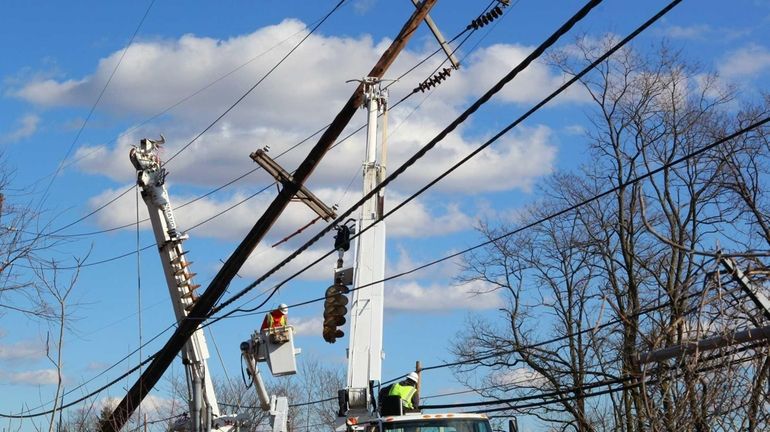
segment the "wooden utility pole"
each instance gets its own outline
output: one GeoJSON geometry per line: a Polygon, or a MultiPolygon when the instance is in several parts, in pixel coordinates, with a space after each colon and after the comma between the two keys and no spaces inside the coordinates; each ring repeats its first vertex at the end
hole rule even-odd
{"type": "MultiPolygon", "coordinates": [[[[283,182],[283,188],[241,243],[227,260],[184,320],[180,321],[176,330],[109,417],[101,426],[103,432],[117,432],[122,428],[147,394],[157,383],[171,363],[193,333],[206,318],[240,268],[317,166],[325,154],[334,143],[362,103],[364,84],[360,84],[316,144],[297,169],[291,181],[283,182]]],[[[417,8],[400,32],[369,73],[364,76],[381,78],[403,48],[437,0],[424,0],[419,8],[417,8]]]]}

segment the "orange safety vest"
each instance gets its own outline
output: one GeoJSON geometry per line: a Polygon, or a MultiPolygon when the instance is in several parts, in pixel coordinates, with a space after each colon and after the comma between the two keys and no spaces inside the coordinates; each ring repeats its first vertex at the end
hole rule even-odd
{"type": "Polygon", "coordinates": [[[281,309],[276,309],[266,314],[261,327],[261,330],[283,327],[286,326],[286,315],[279,310],[281,309]]]}

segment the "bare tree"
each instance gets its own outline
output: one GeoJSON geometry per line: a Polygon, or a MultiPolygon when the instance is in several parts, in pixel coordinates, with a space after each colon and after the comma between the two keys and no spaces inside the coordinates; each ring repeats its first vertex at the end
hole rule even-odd
{"type": "Polygon", "coordinates": [[[37,265],[34,269],[38,286],[37,292],[39,297],[38,304],[38,309],[45,312],[41,315],[49,321],[50,329],[46,336],[46,356],[56,371],[56,386],[53,399],[54,403],[48,428],[49,432],[53,432],[57,417],[61,417],[58,411],[61,401],[61,395],[63,390],[64,354],[63,356],[65,335],[74,317],[72,313],[77,304],[71,297],[76,286],[79,275],[79,264],[83,260],[76,260],[78,264],[75,269],[69,272],[69,278],[64,281],[61,280],[63,272],[58,269],[56,262],[51,262],[46,266],[37,265]],[[55,340],[51,340],[52,333],[55,340]]]}
{"type": "MultiPolygon", "coordinates": [[[[755,372],[756,367],[741,361],[746,353],[723,352],[697,355],[648,367],[638,362],[638,353],[685,342],[749,322],[747,315],[736,316],[738,301],[723,296],[706,274],[713,270],[717,242],[742,252],[759,247],[754,230],[767,224],[767,204],[762,186],[767,179],[765,166],[756,162],[768,157],[766,130],[755,130],[751,135],[668,168],[666,164],[726,135],[736,125],[749,123],[767,111],[760,107],[736,113],[733,93],[714,76],[687,63],[679,53],[665,45],[648,57],[630,49],[622,50],[580,81],[592,105],[587,141],[592,161],[575,174],[555,174],[541,189],[546,198],[521,213],[519,224],[535,221],[615,187],[611,194],[514,236],[500,237],[513,226],[482,224],[479,232],[493,243],[468,259],[462,281],[482,281],[508,294],[504,328],[481,322],[471,323],[469,331],[457,337],[456,355],[471,364],[457,372],[463,380],[480,371],[487,381],[471,384],[490,389],[484,395],[500,398],[552,390],[567,397],[527,412],[560,429],[644,431],[649,430],[712,430],[711,425],[721,421],[723,430],[738,430],[740,426],[726,420],[741,412],[755,419],[769,366],[759,366],[759,387],[739,379],[755,372]],[[660,175],[632,184],[630,180],[660,166],[666,167],[660,175]],[[592,397],[590,393],[605,389],[606,395],[592,397]]],[[[569,76],[603,53],[614,42],[610,37],[599,41],[582,38],[573,46],[552,56],[552,64],[569,76]]],[[[767,267],[754,255],[757,267],[767,267]]]]}

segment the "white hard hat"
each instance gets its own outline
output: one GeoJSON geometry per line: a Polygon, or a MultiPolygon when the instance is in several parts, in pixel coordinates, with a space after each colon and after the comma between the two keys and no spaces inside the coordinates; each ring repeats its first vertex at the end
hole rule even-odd
{"type": "Polygon", "coordinates": [[[288,307],[287,305],[282,303],[283,304],[280,304],[278,308],[281,312],[286,313],[288,312],[288,307]]]}
{"type": "Polygon", "coordinates": [[[407,380],[410,380],[416,383],[418,382],[418,374],[415,372],[410,372],[406,377],[407,380]]]}

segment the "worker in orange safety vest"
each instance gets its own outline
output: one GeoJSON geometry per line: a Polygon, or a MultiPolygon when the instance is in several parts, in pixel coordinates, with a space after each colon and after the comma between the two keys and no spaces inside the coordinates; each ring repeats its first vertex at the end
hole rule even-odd
{"type": "Polygon", "coordinates": [[[280,304],[278,308],[266,314],[264,319],[260,330],[263,331],[267,329],[271,329],[283,327],[287,326],[287,322],[288,306],[285,304],[280,304]]]}

